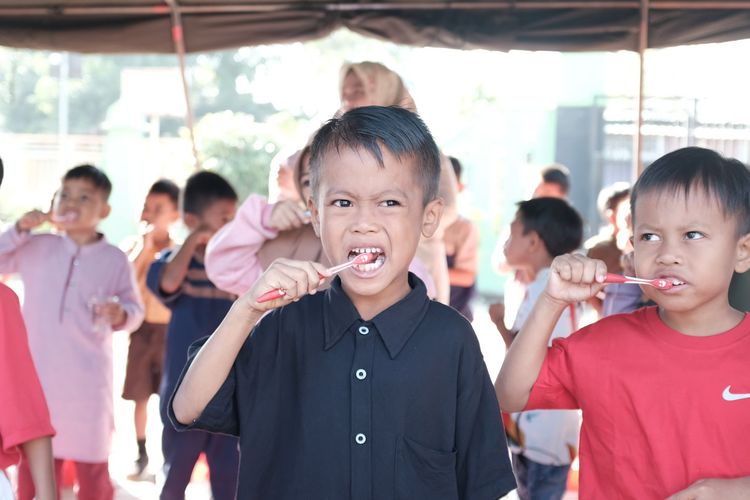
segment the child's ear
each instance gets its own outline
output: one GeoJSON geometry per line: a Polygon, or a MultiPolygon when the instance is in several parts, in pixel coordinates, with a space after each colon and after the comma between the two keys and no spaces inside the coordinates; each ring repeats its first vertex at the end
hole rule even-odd
{"type": "Polygon", "coordinates": [[[101,208],[99,215],[100,220],[101,219],[105,219],[111,212],[111,207],[108,203],[104,203],[101,208]]]}
{"type": "Polygon", "coordinates": [[[737,273],[744,273],[750,269],[750,233],[749,233],[740,237],[740,238],[737,244],[737,257],[734,269],[737,273]]]}
{"type": "Polygon", "coordinates": [[[530,230],[527,234],[529,243],[529,251],[534,252],[540,249],[547,251],[543,241],[537,231],[530,230]]]}
{"type": "Polygon", "coordinates": [[[185,213],[183,217],[185,226],[191,231],[199,226],[199,221],[198,217],[194,214],[190,213],[185,213]]]}
{"type": "Polygon", "coordinates": [[[307,206],[310,212],[312,226],[314,230],[315,235],[319,238],[321,237],[320,232],[320,223],[319,212],[317,206],[312,197],[307,199],[307,206]]]}
{"type": "Polygon", "coordinates": [[[173,223],[177,222],[180,218],[180,210],[176,208],[175,208],[169,219],[170,219],[170,222],[173,223]]]}
{"type": "Polygon", "coordinates": [[[424,209],[421,234],[426,238],[429,238],[433,236],[437,230],[439,226],[443,211],[444,205],[442,198],[436,198],[427,204],[424,209]]]}

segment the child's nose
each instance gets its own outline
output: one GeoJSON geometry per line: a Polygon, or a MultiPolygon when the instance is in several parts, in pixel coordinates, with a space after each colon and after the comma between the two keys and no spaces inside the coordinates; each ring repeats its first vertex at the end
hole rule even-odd
{"type": "Polygon", "coordinates": [[[356,232],[372,232],[377,230],[377,220],[373,211],[365,207],[360,207],[357,211],[352,226],[352,230],[356,232]]]}
{"type": "Polygon", "coordinates": [[[682,264],[682,259],[681,254],[679,250],[678,245],[665,242],[661,247],[659,254],[657,256],[657,262],[661,265],[667,265],[682,264]]]}

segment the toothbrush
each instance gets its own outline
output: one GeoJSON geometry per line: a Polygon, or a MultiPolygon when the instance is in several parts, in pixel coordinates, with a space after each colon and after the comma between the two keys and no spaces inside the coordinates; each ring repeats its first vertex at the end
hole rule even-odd
{"type": "Polygon", "coordinates": [[[648,285],[663,290],[667,290],[673,287],[673,283],[666,279],[645,279],[620,275],[616,274],[608,273],[605,278],[604,283],[636,284],[643,285],[648,285]]]}
{"type": "Polygon", "coordinates": [[[70,222],[74,221],[77,217],[74,213],[68,213],[62,214],[52,213],[48,215],[52,222],[61,223],[70,222]]]}
{"type": "MultiPolygon", "coordinates": [[[[369,263],[377,258],[377,254],[367,253],[362,253],[350,261],[330,268],[327,270],[328,276],[318,273],[320,278],[324,279],[355,265],[360,265],[369,263]]],[[[258,298],[257,303],[263,303],[286,296],[286,292],[280,288],[276,288],[265,293],[258,298]]]]}

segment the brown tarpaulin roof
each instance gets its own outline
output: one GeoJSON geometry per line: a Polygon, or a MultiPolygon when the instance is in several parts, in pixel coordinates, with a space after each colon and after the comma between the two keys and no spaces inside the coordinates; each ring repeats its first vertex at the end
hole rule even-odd
{"type": "MultiPolygon", "coordinates": [[[[186,50],[190,52],[214,50],[232,47],[318,38],[342,26],[362,34],[409,45],[467,48],[550,50],[638,50],[639,0],[586,1],[520,0],[443,2],[432,0],[387,0],[360,2],[305,0],[294,2],[279,0],[254,1],[224,0],[213,1],[179,0],[186,50]]],[[[0,1],[0,45],[29,48],[104,53],[175,52],[171,36],[170,6],[163,2],[138,0],[0,1]]],[[[750,1],[650,1],[649,48],[750,38],[750,1]]]]}

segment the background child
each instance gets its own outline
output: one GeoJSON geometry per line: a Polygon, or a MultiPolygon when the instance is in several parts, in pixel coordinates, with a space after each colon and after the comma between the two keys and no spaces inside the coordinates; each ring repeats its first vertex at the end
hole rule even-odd
{"type": "Polygon", "coordinates": [[[663,156],[646,169],[631,191],[635,270],[638,277],[667,279],[674,284],[668,291],[644,286],[644,292],[659,305],[604,319],[547,348],[550,332],[568,303],[587,299],[600,290],[607,270],[603,262],[578,255],[562,255],[554,260],[547,286],[507,355],[496,385],[502,406],[509,411],[540,408],[583,408],[580,495],[585,498],[605,498],[674,499],[736,499],[750,497],[750,465],[746,435],[750,412],[747,361],[750,357],[750,317],[730,307],[727,290],[733,273],[750,269],[750,171],[738,161],[725,159],[712,151],[700,148],[684,148],[663,156]]]}
{"type": "MultiPolygon", "coordinates": [[[[54,431],[51,425],[48,409],[28,347],[26,328],[22,318],[18,299],[14,292],[4,284],[0,284],[0,399],[3,409],[0,413],[0,499],[13,499],[14,495],[4,469],[19,462],[22,451],[28,461],[36,493],[36,498],[40,500],[55,500],[56,490],[51,442],[54,431]]],[[[3,162],[0,158],[0,185],[4,174],[3,162]]]]}
{"type": "Polygon", "coordinates": [[[428,299],[423,282],[407,272],[421,236],[430,237],[439,226],[441,203],[436,197],[439,167],[438,150],[425,125],[414,113],[398,108],[365,107],[352,110],[322,127],[312,144],[312,214],[314,226],[332,263],[344,262],[361,252],[378,254],[374,262],[344,270],[324,293],[302,297],[316,290],[326,269],[318,263],[282,259],[271,266],[249,292],[236,302],[227,318],[193,358],[171,406],[176,424],[239,435],[242,459],[238,498],[384,498],[439,499],[456,498],[497,499],[514,487],[498,408],[476,338],[469,324],[455,310],[428,299]],[[257,300],[262,293],[279,286],[286,291],[286,297],[260,305],[257,300]],[[251,332],[253,325],[266,311],[285,304],[263,318],[251,332]]]}
{"type": "MultiPolygon", "coordinates": [[[[505,261],[515,269],[521,270],[531,279],[511,330],[506,329],[501,316],[497,326],[508,348],[512,344],[513,338],[525,323],[532,308],[544,290],[549,274],[549,267],[554,257],[573,251],[581,245],[583,225],[580,215],[565,200],[554,198],[538,198],[519,203],[517,213],[511,225],[510,235],[504,246],[505,261]]],[[[506,424],[513,454],[513,466],[518,483],[518,495],[522,500],[537,499],[560,499],[565,492],[570,465],[577,454],[580,420],[578,411],[558,410],[540,410],[512,414],[506,424]]],[[[576,329],[570,309],[566,309],[554,327],[550,340],[567,337],[576,329]]]]}
{"type": "MultiPolygon", "coordinates": [[[[142,321],[143,311],[131,267],[126,255],[97,232],[98,223],[109,214],[110,208],[107,202],[111,189],[110,181],[102,171],[90,165],[81,165],[70,170],[63,176],[54,214],[32,211],[21,217],[15,225],[0,236],[0,271],[20,273],[24,286],[24,317],[28,327],[29,343],[57,434],[53,440],[53,451],[59,473],[64,458],[74,462],[79,485],[78,496],[82,499],[104,499],[114,497],[108,470],[108,461],[113,423],[113,405],[112,330],[133,330],[142,321]],[[52,217],[64,234],[30,234],[31,230],[52,217]]],[[[19,499],[26,500],[35,496],[28,465],[23,460],[19,469],[19,499]]]]}
{"type": "Polygon", "coordinates": [[[194,341],[211,333],[219,325],[229,309],[235,296],[216,288],[206,275],[203,260],[207,241],[215,232],[235,216],[237,195],[229,183],[219,175],[204,170],[191,176],[184,187],[182,213],[184,222],[191,232],[182,245],[173,251],[166,251],[150,266],[147,277],[147,286],[172,312],[167,333],[165,362],[160,390],[160,409],[163,423],[162,446],[164,457],[164,482],[161,493],[161,499],[183,499],[194,466],[201,453],[205,452],[209,468],[212,494],[215,500],[233,500],[237,482],[238,451],[236,438],[200,432],[177,433],[169,423],[166,408],[186,360],[188,348],[194,341]]]}
{"type": "Polygon", "coordinates": [[[552,164],[542,169],[540,173],[540,179],[538,184],[533,191],[532,198],[549,197],[567,199],[570,188],[570,171],[566,166],[559,164],[552,164]]]}
{"type": "Polygon", "coordinates": [[[122,397],[135,402],[134,417],[138,455],[133,473],[128,478],[133,479],[140,479],[145,471],[149,461],[146,449],[146,432],[148,399],[153,394],[158,394],[164,360],[164,350],[167,325],[170,318],[170,312],[146,287],[146,276],[150,265],[162,251],[174,245],[169,233],[169,227],[179,219],[179,187],[171,181],[162,178],[151,186],[146,197],[141,216],[141,233],[128,250],[144,304],[145,312],[144,322],[130,336],[126,372],[122,397]]]}
{"type": "MultiPolygon", "coordinates": [[[[476,276],[479,263],[479,232],[477,227],[467,218],[459,215],[453,223],[445,229],[444,238],[450,283],[450,306],[463,314],[470,322],[473,318],[470,303],[475,293],[476,276]]],[[[456,158],[449,157],[456,177],[458,193],[462,192],[464,187],[461,181],[462,166],[456,158]]]]}
{"type": "Polygon", "coordinates": [[[310,197],[309,176],[309,145],[301,151],[296,161],[293,173],[297,196],[270,204],[264,196],[251,195],[241,206],[235,219],[221,228],[209,242],[206,253],[206,270],[210,279],[221,289],[239,295],[245,293],[255,282],[264,270],[277,258],[289,258],[295,260],[310,260],[327,264],[319,239],[311,226],[305,202],[310,197]]]}

